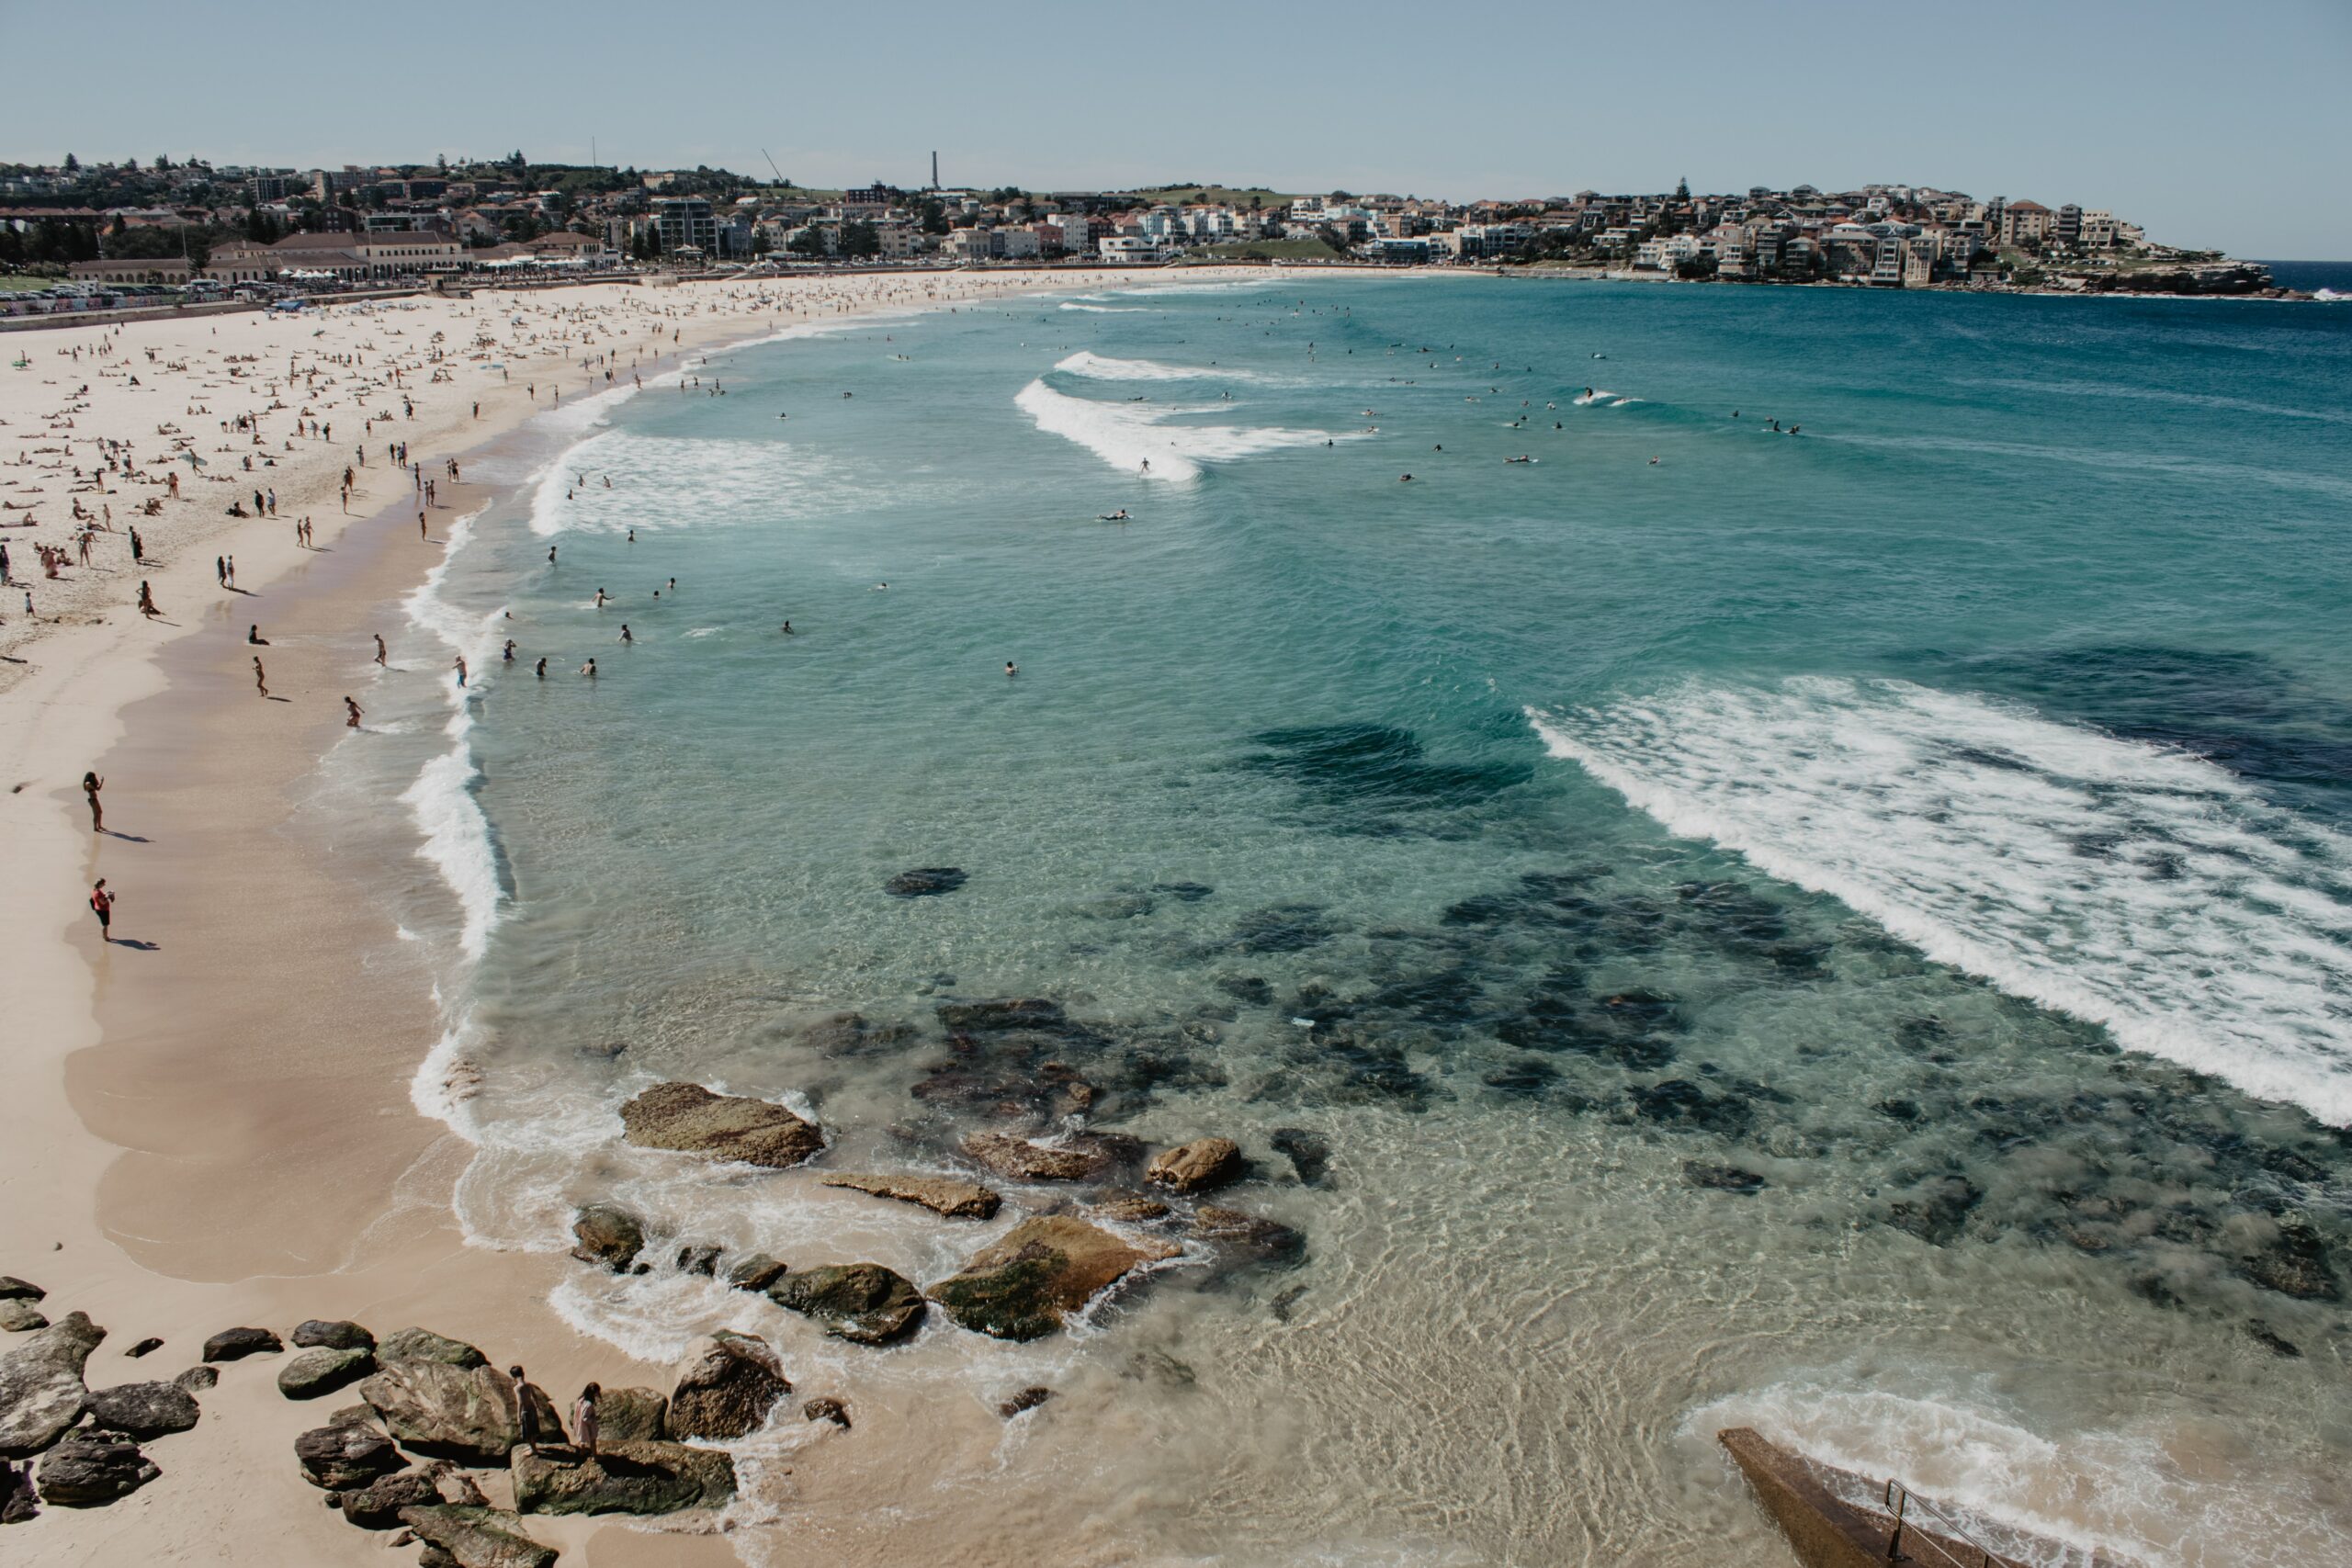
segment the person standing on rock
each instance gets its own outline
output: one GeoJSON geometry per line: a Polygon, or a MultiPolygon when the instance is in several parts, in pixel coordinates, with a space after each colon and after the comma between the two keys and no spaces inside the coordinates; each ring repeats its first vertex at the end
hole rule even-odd
{"type": "Polygon", "coordinates": [[[591,1459],[596,1457],[599,1437],[599,1406],[601,1389],[597,1383],[592,1382],[585,1385],[575,1404],[573,1420],[576,1443],[591,1459]]]}
{"type": "Polygon", "coordinates": [[[520,1435],[518,1446],[534,1451],[548,1439],[548,1435],[540,1430],[539,1411],[547,1402],[546,1393],[528,1382],[523,1367],[517,1364],[507,1370],[514,1388],[520,1435]]]}

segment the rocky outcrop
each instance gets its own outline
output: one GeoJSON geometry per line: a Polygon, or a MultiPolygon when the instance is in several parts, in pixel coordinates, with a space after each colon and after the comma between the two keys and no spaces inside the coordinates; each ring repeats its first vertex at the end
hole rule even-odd
{"type": "Polygon", "coordinates": [[[999,1404],[999,1415],[1004,1418],[1010,1419],[1045,1404],[1053,1397],[1053,1390],[1044,1386],[1032,1386],[1021,1390],[999,1404]]]}
{"type": "Polygon", "coordinates": [[[85,1404],[96,1425],[142,1440],[192,1429],[200,1419],[200,1406],[189,1392],[172,1382],[145,1382],[90,1391],[85,1404]]]}
{"type": "Polygon", "coordinates": [[[110,1433],[94,1430],[73,1433],[41,1458],[36,1483],[43,1503],[57,1506],[89,1507],[110,1504],[155,1478],[160,1472],[131,1440],[110,1433]]]}
{"type": "Polygon", "coordinates": [[[41,1288],[12,1276],[0,1276],[0,1300],[25,1300],[36,1302],[45,1299],[46,1292],[41,1288]]]}
{"type": "Polygon", "coordinates": [[[729,1266],[725,1275],[727,1283],[736,1289],[752,1292],[763,1292],[779,1276],[786,1271],[786,1265],[763,1252],[752,1252],[738,1258],[729,1266]]]}
{"type": "Polygon", "coordinates": [[[1170,1204],[1143,1193],[1120,1192],[1109,1194],[1086,1208],[1086,1213],[1092,1217],[1125,1224],[1148,1224],[1168,1218],[1172,1213],[1170,1204]]]}
{"type": "Polygon", "coordinates": [[[670,1395],[665,1428],[673,1438],[706,1438],[725,1440],[743,1436],[760,1427],[777,1401],[789,1394],[792,1389],[772,1348],[756,1337],[722,1331],[697,1341],[683,1362],[670,1395]]]}
{"type": "Polygon", "coordinates": [[[2239,1263],[2239,1272],[2260,1287],[2298,1298],[2333,1302],[2342,1298],[2342,1284],[2318,1230],[2306,1214],[2292,1211],[2277,1218],[2273,1231],[2262,1244],[2248,1250],[2239,1263]]]}
{"type": "Polygon", "coordinates": [[[485,1507],[436,1505],[403,1507],[399,1518],[421,1540],[443,1552],[459,1568],[551,1568],[559,1553],[532,1540],[523,1529],[518,1515],[485,1507]]]}
{"type": "Polygon", "coordinates": [[[460,1368],[482,1367],[488,1363],[485,1355],[475,1347],[419,1327],[406,1327],[391,1333],[377,1348],[377,1359],[382,1365],[412,1361],[436,1362],[460,1368]]]}
{"type": "Polygon", "coordinates": [[[632,1213],[609,1203],[592,1203],[578,1210],[572,1226],[576,1245],[570,1250],[571,1258],[618,1273],[628,1271],[644,1247],[646,1239],[641,1224],[632,1213]]]}
{"type": "Polygon", "coordinates": [[[625,1141],[638,1146],[694,1153],[774,1168],[785,1168],[802,1163],[824,1148],[820,1130],[784,1107],[765,1100],[716,1094],[697,1084],[669,1082],[649,1088],[621,1107],[625,1141]]]}
{"type": "Polygon", "coordinates": [[[896,897],[910,898],[944,895],[962,887],[968,876],[960,867],[931,867],[905,871],[892,877],[885,885],[885,892],[896,897]]]}
{"type": "Polygon", "coordinates": [[[359,1393],[394,1438],[415,1453],[469,1463],[501,1465],[520,1437],[519,1413],[513,1383],[505,1374],[487,1366],[461,1367],[431,1360],[406,1360],[385,1365],[360,1384],[359,1393]]]}
{"type": "Polygon", "coordinates": [[[1110,1134],[1081,1134],[1057,1145],[1041,1145],[1001,1133],[979,1132],[964,1138],[963,1153],[993,1173],[1007,1179],[1024,1181],[1091,1180],[1133,1157],[1134,1141],[1110,1134]]]}
{"type": "Polygon", "coordinates": [[[373,1371],[376,1364],[373,1351],[367,1348],[341,1348],[322,1346],[300,1350],[280,1367],[276,1380],[280,1392],[289,1399],[311,1399],[332,1393],[373,1371]]]}
{"type": "Polygon", "coordinates": [[[1152,1241],[1130,1242],[1069,1215],[1041,1215],[1026,1219],[995,1243],[974,1256],[957,1273],[931,1286],[928,1294],[961,1325],[999,1337],[1025,1341],[1052,1332],[1090,1299],[1141,1264],[1174,1257],[1181,1249],[1172,1244],[1152,1241]]]}
{"type": "Polygon", "coordinates": [[[668,1399],[655,1390],[639,1387],[603,1390],[598,1405],[600,1442],[648,1441],[662,1439],[666,1432],[668,1399]]]}
{"type": "Polygon", "coordinates": [[[368,1486],[379,1478],[401,1469],[404,1461],[388,1437],[371,1427],[354,1423],[339,1423],[302,1433],[293,1444],[304,1478],[315,1486],[336,1493],[368,1486]]]}
{"type": "Polygon", "coordinates": [[[172,1380],[174,1385],[192,1394],[200,1391],[218,1386],[219,1375],[217,1369],[212,1366],[201,1364],[186,1370],[172,1380]]]}
{"type": "Polygon", "coordinates": [[[801,1411],[804,1421],[828,1421],[845,1430],[851,1428],[852,1423],[844,1404],[839,1398],[820,1397],[804,1402],[801,1411]]]}
{"type": "Polygon", "coordinates": [[[515,1501],[521,1513],[560,1515],[622,1513],[635,1515],[662,1515],[690,1508],[723,1506],[734,1495],[736,1481],[732,1459],[726,1451],[665,1441],[601,1441],[594,1457],[580,1450],[546,1450],[517,1454],[513,1468],[515,1501]]]}
{"type": "Polygon", "coordinates": [[[821,1178],[824,1186],[849,1189],[881,1197],[918,1204],[945,1217],[960,1217],[985,1220],[994,1216],[1001,1203],[1000,1195],[985,1186],[956,1178],[851,1173],[833,1173],[821,1178]]]}
{"type": "Polygon", "coordinates": [[[911,1331],[922,1320],[926,1306],[922,1293],[905,1278],[876,1263],[824,1266],[786,1275],[771,1285],[766,1294],[779,1305],[818,1320],[829,1335],[859,1344],[880,1345],[911,1331]]]}
{"type": "Polygon", "coordinates": [[[1163,1151],[1152,1160],[1145,1175],[1149,1182],[1184,1195],[1203,1191],[1230,1182],[1243,1168],[1238,1147],[1233,1141],[1221,1137],[1205,1137],[1163,1151]]]}
{"type": "Polygon", "coordinates": [[[31,1300],[21,1298],[0,1298],[0,1330],[15,1333],[31,1332],[49,1326],[49,1320],[31,1300]]]}
{"type": "Polygon", "coordinates": [[[1329,1145],[1322,1138],[1305,1129],[1284,1127],[1275,1130],[1271,1136],[1272,1146],[1290,1159],[1301,1182],[1309,1186],[1319,1185],[1328,1172],[1330,1155],[1329,1145]]]}
{"type": "Polygon", "coordinates": [[[216,1333],[205,1341],[201,1359],[208,1363],[231,1362],[255,1354],[281,1352],[284,1348],[279,1337],[272,1330],[252,1327],[234,1327],[216,1333]]]}
{"type": "Polygon", "coordinates": [[[376,1479],[365,1487],[344,1491],[335,1499],[348,1522],[361,1529],[382,1530],[400,1527],[400,1511],[406,1507],[436,1506],[485,1506],[487,1500],[472,1479],[446,1461],[435,1461],[376,1479]]]}
{"type": "Polygon", "coordinates": [[[106,1333],[78,1311],[47,1327],[35,1331],[0,1358],[0,1458],[23,1458],[48,1447],[80,1418],[87,1396],[82,1375],[87,1358],[106,1333]]]}
{"type": "Polygon", "coordinates": [[[371,1332],[358,1324],[344,1320],[309,1320],[297,1326],[289,1337],[289,1343],[300,1348],[364,1349],[373,1352],[376,1348],[376,1341],[371,1332]]]}

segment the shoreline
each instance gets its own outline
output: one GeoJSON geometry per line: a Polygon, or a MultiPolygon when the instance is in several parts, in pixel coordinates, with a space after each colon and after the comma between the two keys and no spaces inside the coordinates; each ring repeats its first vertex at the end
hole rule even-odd
{"type": "MultiPolygon", "coordinates": [[[[148,575],[172,624],[151,626],[121,606],[124,574],[85,573],[84,604],[25,637],[15,615],[4,634],[16,681],[0,694],[0,756],[8,759],[12,941],[1,974],[24,1046],[6,1058],[0,1267],[44,1287],[51,1318],[79,1309],[110,1331],[86,1372],[91,1387],[175,1375],[210,1333],[245,1322],[283,1331],[303,1317],[355,1316],[380,1333],[414,1323],[478,1341],[503,1365],[519,1359],[549,1388],[669,1378],[571,1330],[547,1304],[554,1258],[502,1257],[466,1244],[447,1199],[471,1147],[412,1106],[409,1085],[443,1028],[424,964],[379,959],[403,946],[367,885],[415,848],[415,829],[397,806],[385,827],[398,851],[308,842],[292,794],[338,736],[342,690],[362,691],[368,656],[360,617],[393,608],[447,552],[405,550],[406,488],[372,462],[377,492],[347,516],[326,512],[346,450],[320,445],[272,470],[281,513],[224,526],[192,507],[148,575]],[[261,623],[274,690],[305,705],[298,718],[253,697],[237,618],[261,623]],[[97,949],[82,900],[93,874],[121,884],[119,943],[97,949]],[[89,761],[107,779],[108,837],[93,845],[74,782],[89,761]],[[237,597],[201,588],[201,549],[245,556],[237,597]],[[291,519],[307,506],[322,522],[318,552],[293,547],[291,519]],[[164,1348],[134,1363],[123,1349],[158,1335],[164,1348]]],[[[85,1562],[158,1554],[174,1562],[251,1561],[243,1538],[256,1528],[300,1543],[304,1562],[363,1561],[381,1544],[323,1510],[291,1462],[290,1440],[326,1413],[279,1396],[266,1359],[227,1368],[197,1430],[155,1445],[163,1477],[104,1510],[48,1509],[8,1537],[25,1562],[85,1562]]],[[[656,376],[699,354],[771,337],[779,327],[924,303],[877,289],[853,300],[829,277],[768,290],[797,307],[789,316],[667,289],[647,307],[693,306],[668,353],[626,370],[656,376]]],[[[512,395],[467,418],[473,389],[461,381],[416,385],[417,418],[394,423],[430,473],[452,455],[465,465],[549,408],[512,395]]],[[[591,1564],[732,1562],[728,1548],[585,1519],[553,1522],[544,1538],[591,1564]]],[[[980,297],[1067,287],[1066,276],[969,279],[980,297]]],[[[441,531],[488,499],[467,486],[429,513],[441,531]]],[[[167,321],[125,325],[118,335],[139,355],[141,337],[192,329],[167,321]]],[[[243,318],[299,344],[319,323],[243,318]]],[[[360,314],[356,337],[390,335],[381,311],[360,314]]]]}

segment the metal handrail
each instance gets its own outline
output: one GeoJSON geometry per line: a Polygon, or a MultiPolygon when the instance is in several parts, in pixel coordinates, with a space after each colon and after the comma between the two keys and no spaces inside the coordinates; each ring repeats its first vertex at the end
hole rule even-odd
{"type": "Polygon", "coordinates": [[[1883,1503],[1894,1518],[1894,1527],[1888,1542],[1885,1560],[1891,1563],[1905,1561],[1902,1549],[1907,1507],[1914,1505],[1932,1520],[1939,1530],[1976,1551],[1979,1557],[1973,1563],[1957,1555],[1933,1535],[1917,1536],[1917,1540],[1935,1550],[1937,1556],[1957,1568],[2007,1568],[2007,1562],[1932,1505],[1913,1494],[1896,1479],[1889,1478],[1883,1491],[1883,1503]]]}

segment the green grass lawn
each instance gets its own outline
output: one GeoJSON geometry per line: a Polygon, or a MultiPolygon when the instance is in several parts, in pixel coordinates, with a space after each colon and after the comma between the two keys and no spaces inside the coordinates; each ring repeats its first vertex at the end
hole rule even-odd
{"type": "Polygon", "coordinates": [[[43,289],[65,281],[63,277],[25,274],[0,274],[0,291],[43,289]]]}

